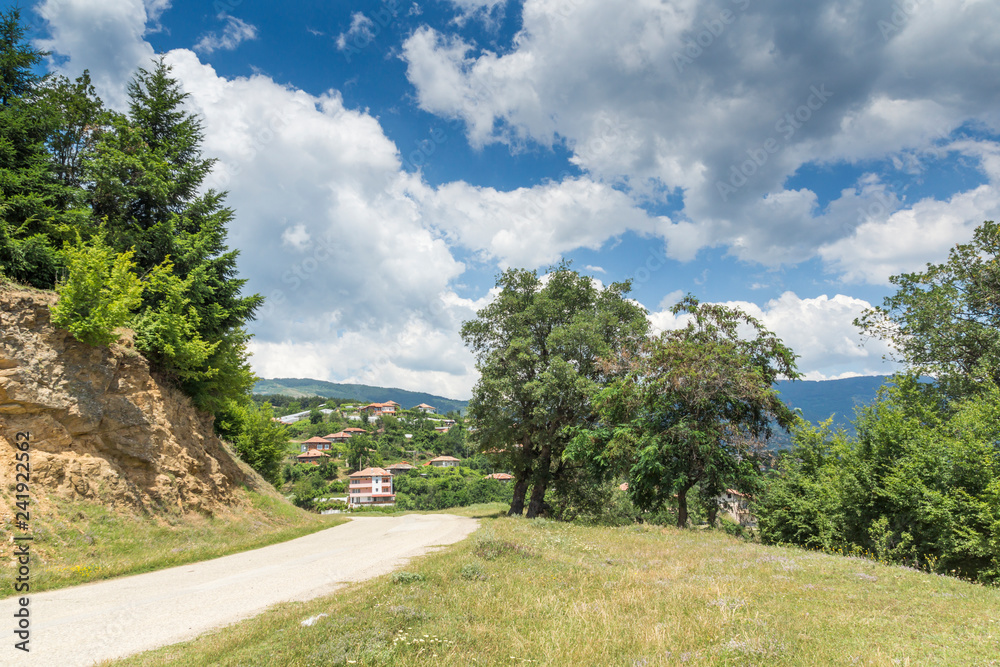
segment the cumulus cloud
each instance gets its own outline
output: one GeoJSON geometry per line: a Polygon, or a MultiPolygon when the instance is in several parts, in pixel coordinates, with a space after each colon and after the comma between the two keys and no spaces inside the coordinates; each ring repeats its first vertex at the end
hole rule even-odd
{"type": "MultiPolygon", "coordinates": [[[[831,297],[824,295],[813,298],[802,298],[789,291],[761,306],[745,301],[724,302],[727,306],[737,308],[758,319],[800,357],[797,361],[799,370],[810,380],[833,379],[855,375],[887,374],[895,371],[896,366],[883,360],[890,352],[890,348],[880,340],[864,340],[851,322],[872,304],[864,300],[840,294],[831,297]]],[[[648,315],[654,331],[678,329],[686,325],[688,316],[672,314],[665,308],[648,315]]],[[[666,305],[668,298],[661,304],[661,308],[666,305]]]]}
{"type": "Polygon", "coordinates": [[[218,50],[233,50],[243,42],[257,38],[257,28],[235,17],[222,14],[219,18],[225,20],[226,24],[221,35],[214,32],[207,33],[194,45],[194,50],[200,53],[210,54],[218,50]]]}
{"type": "Polygon", "coordinates": [[[149,67],[155,55],[153,47],[142,38],[147,32],[147,23],[156,19],[169,5],[165,2],[151,2],[148,6],[140,0],[124,0],[112,3],[101,0],[45,0],[36,11],[47,23],[51,38],[38,41],[39,48],[54,53],[50,60],[50,70],[76,78],[85,67],[90,69],[92,81],[106,103],[119,110],[126,106],[125,87],[138,66],[149,67]]]}
{"type": "MultiPolygon", "coordinates": [[[[505,144],[516,152],[528,144],[563,145],[572,152],[572,160],[591,180],[614,184],[641,203],[680,193],[685,203],[668,237],[671,257],[689,258],[700,248],[722,244],[740,259],[772,266],[821,257],[853,279],[869,277],[852,269],[824,249],[852,236],[863,221],[844,213],[861,193],[820,208],[817,194],[805,188],[787,188],[787,180],[805,167],[897,158],[901,163],[914,151],[928,151],[969,123],[997,132],[1000,120],[1000,10],[988,3],[919,3],[900,16],[894,2],[837,0],[814,3],[752,3],[745,0],[680,0],[670,3],[608,3],[601,0],[576,0],[570,3],[527,0],[521,10],[522,28],[505,51],[484,49],[462,35],[425,26],[411,33],[401,51],[419,106],[430,113],[463,121],[471,145],[505,144]]],[[[907,260],[884,246],[886,265],[907,260]]]]}

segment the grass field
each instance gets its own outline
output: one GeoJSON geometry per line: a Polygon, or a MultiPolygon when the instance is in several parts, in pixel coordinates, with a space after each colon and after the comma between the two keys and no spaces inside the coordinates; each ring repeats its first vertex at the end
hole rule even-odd
{"type": "Polygon", "coordinates": [[[508,665],[527,664],[550,665],[1000,665],[1000,590],[852,558],[746,543],[717,532],[642,526],[622,528],[583,527],[544,520],[497,518],[496,506],[464,508],[467,515],[483,517],[479,531],[458,545],[418,559],[399,572],[346,588],[338,594],[309,602],[280,605],[255,618],[208,635],[114,664],[131,665],[508,665]]]}
{"type": "MultiPolygon", "coordinates": [[[[31,573],[31,589],[33,593],[114,577],[156,570],[217,557],[285,541],[345,522],[346,518],[310,514],[274,497],[255,492],[248,492],[250,506],[212,518],[192,515],[151,518],[113,511],[98,503],[53,500],[49,514],[33,513],[33,565],[31,573]]],[[[0,583],[0,599],[13,595],[14,577],[4,571],[0,583]]]]}

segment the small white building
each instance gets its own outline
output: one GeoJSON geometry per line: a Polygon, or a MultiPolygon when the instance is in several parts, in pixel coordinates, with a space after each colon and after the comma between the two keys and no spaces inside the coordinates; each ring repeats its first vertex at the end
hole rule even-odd
{"type": "Polygon", "coordinates": [[[428,464],[435,467],[458,467],[460,464],[460,459],[450,456],[440,456],[428,461],[428,464]]]}

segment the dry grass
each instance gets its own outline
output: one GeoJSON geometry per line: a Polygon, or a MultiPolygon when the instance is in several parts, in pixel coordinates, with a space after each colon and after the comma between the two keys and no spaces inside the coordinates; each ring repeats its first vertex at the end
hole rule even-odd
{"type": "MultiPolygon", "coordinates": [[[[98,503],[50,500],[51,513],[32,512],[33,556],[31,578],[31,592],[38,592],[200,561],[285,541],[343,523],[346,519],[307,513],[272,495],[248,491],[249,502],[238,511],[212,518],[195,515],[144,517],[110,510],[98,503]]],[[[10,545],[5,545],[0,582],[0,599],[13,595],[14,578],[10,573],[10,545]]]]}
{"type": "Polygon", "coordinates": [[[546,520],[485,519],[479,531],[462,543],[409,564],[407,577],[384,576],[312,602],[279,605],[258,617],[189,642],[124,661],[127,665],[507,665],[524,663],[554,665],[1000,665],[1000,590],[857,559],[745,543],[716,532],[638,526],[625,528],[579,527],[546,520]]]}

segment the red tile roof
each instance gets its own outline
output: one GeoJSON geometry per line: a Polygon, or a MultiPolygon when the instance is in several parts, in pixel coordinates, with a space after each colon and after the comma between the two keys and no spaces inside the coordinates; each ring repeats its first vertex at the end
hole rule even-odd
{"type": "Polygon", "coordinates": [[[329,455],[324,452],[314,449],[310,449],[305,452],[296,456],[299,459],[310,459],[320,457],[329,457],[329,455]]]}
{"type": "Polygon", "coordinates": [[[387,476],[391,474],[382,468],[374,467],[370,467],[352,474],[350,476],[351,478],[360,477],[383,476],[387,476]]]}
{"type": "Polygon", "coordinates": [[[487,479],[495,479],[503,481],[509,481],[513,479],[512,475],[505,473],[494,473],[486,476],[487,479]]]}
{"type": "Polygon", "coordinates": [[[365,433],[366,431],[365,429],[356,427],[348,427],[350,428],[345,428],[343,432],[346,433],[365,433]]]}
{"type": "Polygon", "coordinates": [[[439,462],[449,462],[453,461],[456,462],[460,462],[461,459],[456,458],[451,456],[440,456],[430,460],[428,463],[439,462]]]}
{"type": "Polygon", "coordinates": [[[353,435],[345,430],[337,433],[329,434],[322,437],[328,440],[336,438],[348,438],[353,435]]]}
{"type": "Polygon", "coordinates": [[[303,444],[330,444],[328,440],[320,437],[313,437],[303,442],[303,444]]]}

